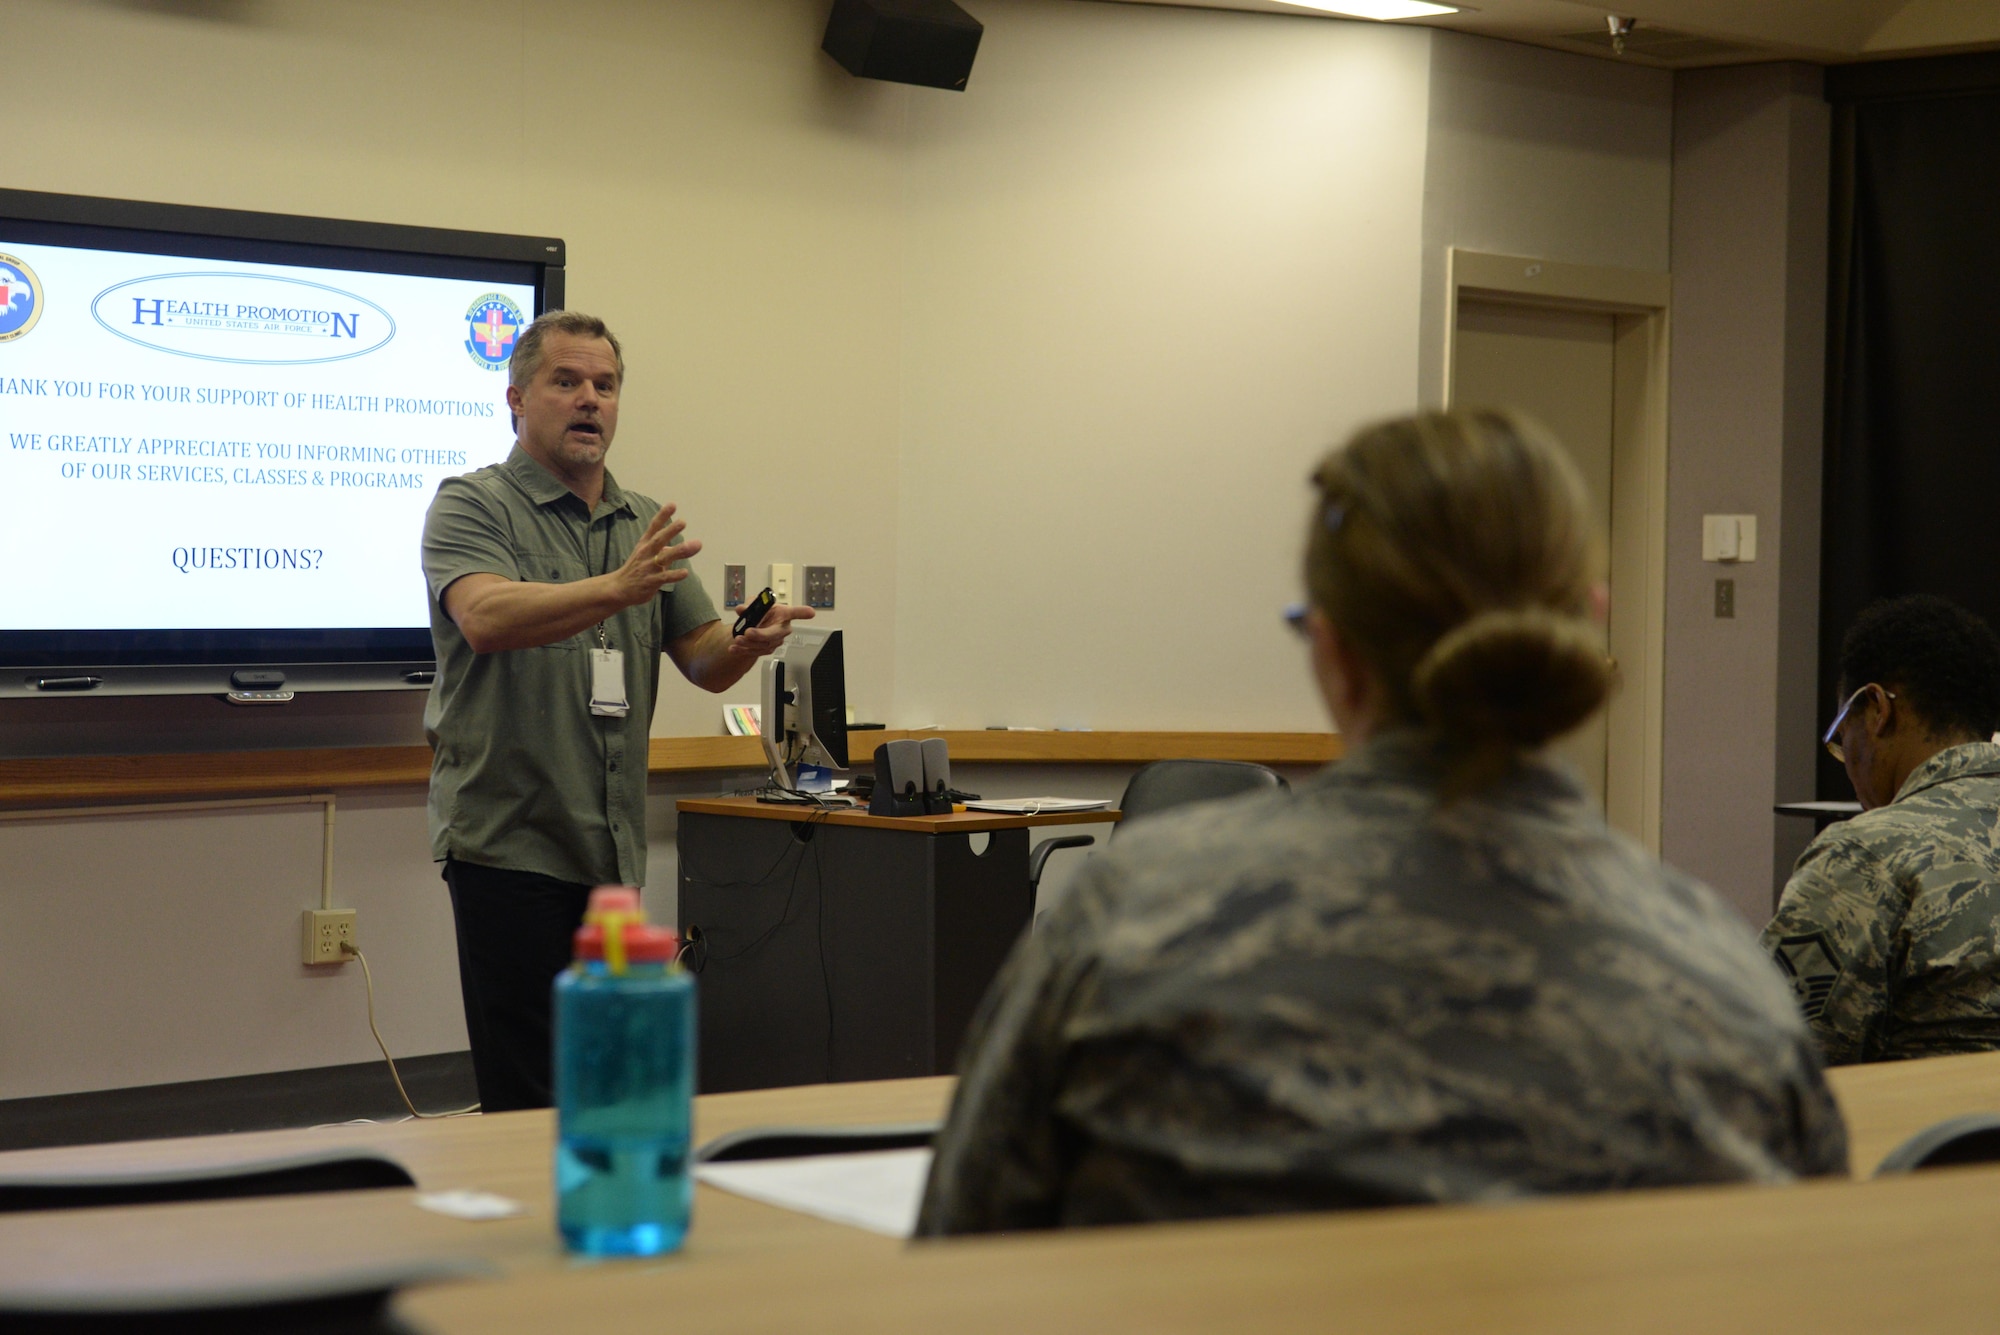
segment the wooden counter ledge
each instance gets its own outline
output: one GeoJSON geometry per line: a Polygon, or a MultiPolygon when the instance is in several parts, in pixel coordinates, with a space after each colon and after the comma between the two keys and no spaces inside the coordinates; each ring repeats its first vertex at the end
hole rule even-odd
{"type": "MultiPolygon", "coordinates": [[[[0,760],[0,808],[48,807],[423,786],[428,782],[431,756],[427,746],[401,746],[234,752],[60,757],[0,760]]],[[[1318,766],[1340,755],[1339,737],[1324,733],[900,731],[872,730],[850,734],[850,760],[864,768],[876,745],[900,738],[944,737],[959,763],[1002,763],[1131,765],[1178,757],[1251,761],[1270,765],[1318,766]]],[[[755,737],[654,737],[649,747],[649,771],[654,774],[763,769],[762,751],[755,737]]]]}

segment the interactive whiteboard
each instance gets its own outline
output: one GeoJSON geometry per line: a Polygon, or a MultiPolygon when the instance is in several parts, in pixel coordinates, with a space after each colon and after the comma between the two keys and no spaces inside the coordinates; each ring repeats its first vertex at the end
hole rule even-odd
{"type": "Polygon", "coordinates": [[[441,479],[504,460],[514,439],[504,396],[513,341],[550,298],[550,269],[560,278],[560,243],[291,219],[266,220],[266,233],[291,223],[298,240],[0,218],[0,498],[0,562],[17,575],[0,586],[0,664],[34,666],[428,659],[428,608],[418,552],[424,513],[441,479]],[[448,247],[459,237],[509,258],[391,248],[417,242],[448,247]]]}

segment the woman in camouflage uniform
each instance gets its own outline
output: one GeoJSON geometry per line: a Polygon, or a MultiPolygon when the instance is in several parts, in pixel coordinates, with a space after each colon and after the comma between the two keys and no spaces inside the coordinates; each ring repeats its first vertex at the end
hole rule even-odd
{"type": "Polygon", "coordinates": [[[1743,921],[1714,895],[1606,826],[1570,773],[1540,751],[1600,708],[1613,682],[1592,624],[1591,544],[1582,483],[1556,444],[1507,414],[1475,412],[1401,419],[1365,431],[1321,465],[1305,563],[1313,670],[1349,753],[1292,794],[1258,794],[1176,812],[1127,831],[1015,950],[975,1020],[918,1226],[930,1234],[1296,1210],[1514,1198],[1678,1183],[1775,1182],[1846,1169],[1845,1132],[1796,1004],[1743,921]]]}

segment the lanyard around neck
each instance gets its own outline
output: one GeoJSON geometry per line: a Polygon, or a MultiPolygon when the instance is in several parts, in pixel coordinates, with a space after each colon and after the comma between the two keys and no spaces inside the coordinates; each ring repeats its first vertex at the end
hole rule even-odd
{"type": "MultiPolygon", "coordinates": [[[[616,523],[616,510],[606,514],[606,529],[603,570],[592,570],[589,554],[588,529],[594,519],[587,519],[586,529],[579,539],[583,552],[586,574],[592,576],[609,573],[612,557],[613,533],[616,523]]],[[[599,649],[608,648],[608,638],[604,621],[600,620],[595,629],[599,649]]]]}

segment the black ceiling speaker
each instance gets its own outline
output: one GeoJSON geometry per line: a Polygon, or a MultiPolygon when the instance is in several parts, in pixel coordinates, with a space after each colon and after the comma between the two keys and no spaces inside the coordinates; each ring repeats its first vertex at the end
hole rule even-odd
{"type": "Polygon", "coordinates": [[[855,76],[954,90],[965,89],[984,26],[951,0],[834,0],[822,48],[855,76]]]}

